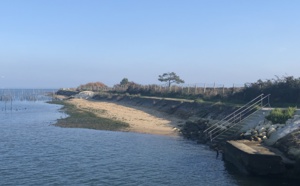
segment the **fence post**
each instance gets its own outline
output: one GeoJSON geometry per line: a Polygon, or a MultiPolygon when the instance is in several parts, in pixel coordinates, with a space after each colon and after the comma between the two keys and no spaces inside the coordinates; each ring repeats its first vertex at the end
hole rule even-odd
{"type": "Polygon", "coordinates": [[[224,89],[224,85],[223,83],[223,88],[222,93],[224,97],[224,92],[225,94],[224,89]]]}
{"type": "Polygon", "coordinates": [[[197,85],[195,85],[195,94],[197,94],[197,85]]]}
{"type": "Polygon", "coordinates": [[[204,84],[204,90],[203,92],[205,95],[206,91],[206,84],[204,84]]]}
{"type": "Polygon", "coordinates": [[[215,83],[214,81],[213,93],[215,94],[215,83]]]}

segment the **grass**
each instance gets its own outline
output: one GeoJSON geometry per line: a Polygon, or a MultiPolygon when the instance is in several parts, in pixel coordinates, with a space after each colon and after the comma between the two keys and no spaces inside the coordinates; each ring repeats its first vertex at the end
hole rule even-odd
{"type": "Polygon", "coordinates": [[[275,109],[271,111],[271,113],[267,116],[266,117],[267,120],[272,121],[273,124],[279,123],[281,124],[285,124],[288,119],[292,118],[296,110],[296,108],[294,107],[289,107],[286,109],[275,108],[275,109]]]}
{"type": "MultiPolygon", "coordinates": [[[[77,107],[65,101],[53,101],[49,103],[63,105],[62,111],[63,111],[70,116],[68,117],[63,119],[59,119],[55,125],[56,126],[64,127],[69,128],[83,128],[101,130],[105,130],[116,131],[125,130],[130,125],[124,122],[100,117],[93,113],[94,112],[93,110],[89,111],[81,109],[75,108],[77,107]]],[[[105,112],[104,110],[102,111],[98,111],[101,112],[105,112]]]]}

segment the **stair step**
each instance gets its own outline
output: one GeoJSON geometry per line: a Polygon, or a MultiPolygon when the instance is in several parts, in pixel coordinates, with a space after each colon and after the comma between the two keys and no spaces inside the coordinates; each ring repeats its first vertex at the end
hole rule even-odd
{"type": "Polygon", "coordinates": [[[229,139],[227,138],[232,137],[232,135],[222,135],[224,136],[219,136],[216,138],[214,139],[229,139]]]}
{"type": "Polygon", "coordinates": [[[236,131],[227,131],[222,134],[229,135],[234,135],[232,134],[236,133],[236,131]]]}
{"type": "Polygon", "coordinates": [[[256,110],[252,113],[254,106],[258,106],[260,107],[260,103],[264,100],[268,98],[269,95],[265,96],[261,94],[246,104],[244,105],[247,107],[241,107],[242,109],[227,116],[228,119],[224,120],[221,121],[222,125],[217,126],[213,126],[210,130],[211,131],[213,130],[212,134],[211,132],[211,137],[216,138],[212,141],[219,142],[223,142],[224,143],[227,139],[232,138],[237,135],[237,133],[240,129],[249,124],[249,122],[253,122],[257,119],[261,118],[268,112],[265,110],[256,110]],[[231,123],[227,121],[234,121],[238,119],[241,118],[242,120],[240,122],[236,123],[231,123]],[[246,113],[250,115],[245,117],[242,119],[241,116],[246,113]],[[221,128],[225,128],[226,125],[226,129],[224,130],[221,128]]]}

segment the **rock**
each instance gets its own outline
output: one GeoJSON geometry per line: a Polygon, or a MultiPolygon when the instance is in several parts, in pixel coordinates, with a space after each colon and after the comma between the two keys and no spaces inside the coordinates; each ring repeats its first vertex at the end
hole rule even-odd
{"type": "Polygon", "coordinates": [[[259,128],[258,132],[261,133],[266,131],[266,128],[262,126],[262,127],[259,128]]]}
{"type": "Polygon", "coordinates": [[[267,136],[263,136],[262,139],[262,140],[266,140],[267,138],[267,136]]]}
{"type": "Polygon", "coordinates": [[[251,132],[253,131],[249,130],[245,133],[244,132],[244,136],[251,136],[252,135],[251,132]]]}
{"type": "Polygon", "coordinates": [[[257,136],[252,137],[254,138],[254,141],[262,141],[260,140],[262,139],[257,136]]]}
{"type": "Polygon", "coordinates": [[[269,123],[265,125],[266,130],[267,129],[271,127],[271,123],[270,125],[269,123]]]}
{"type": "Polygon", "coordinates": [[[271,134],[277,130],[273,127],[270,127],[267,132],[267,137],[270,137],[271,134]]]}
{"type": "Polygon", "coordinates": [[[261,132],[263,133],[260,133],[259,132],[258,137],[263,138],[261,137],[266,136],[266,132],[261,132]]]}
{"type": "Polygon", "coordinates": [[[253,136],[257,136],[258,135],[258,131],[257,130],[253,130],[255,131],[251,131],[253,132],[251,133],[253,136]]]}
{"type": "Polygon", "coordinates": [[[251,130],[248,130],[247,132],[243,134],[243,137],[246,139],[251,140],[252,134],[251,135],[251,130]]]}
{"type": "Polygon", "coordinates": [[[91,98],[96,94],[94,92],[90,91],[83,91],[79,93],[74,96],[76,98],[87,99],[91,98]]]}

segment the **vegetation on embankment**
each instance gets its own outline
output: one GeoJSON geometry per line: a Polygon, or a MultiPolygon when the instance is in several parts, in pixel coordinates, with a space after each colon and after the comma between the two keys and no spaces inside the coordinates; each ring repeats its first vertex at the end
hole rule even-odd
{"type": "MultiPolygon", "coordinates": [[[[106,130],[117,131],[124,130],[129,126],[127,123],[110,119],[104,118],[98,116],[92,112],[84,109],[78,108],[65,100],[63,101],[53,101],[50,103],[63,105],[62,111],[69,115],[67,118],[59,119],[55,125],[57,126],[69,128],[85,128],[89,129],[106,130]]],[[[105,112],[104,109],[103,112],[105,112]]]]}
{"type": "Polygon", "coordinates": [[[292,76],[288,76],[280,77],[277,76],[276,79],[267,80],[263,81],[264,80],[259,80],[256,82],[248,84],[245,84],[245,86],[242,91],[236,93],[227,98],[229,99],[227,100],[238,101],[249,101],[258,95],[262,94],[262,93],[266,95],[270,93],[270,100],[271,106],[278,106],[282,107],[295,106],[300,106],[300,78],[296,78],[292,76]]]}
{"type": "Polygon", "coordinates": [[[57,95],[68,96],[68,97],[71,96],[75,95],[79,93],[80,92],[76,90],[66,89],[61,89],[56,92],[57,95]]]}
{"type": "Polygon", "coordinates": [[[188,85],[184,86],[170,85],[170,87],[165,87],[157,84],[147,85],[143,85],[136,83],[125,78],[118,84],[114,85],[111,89],[101,82],[89,83],[85,84],[73,89],[67,89],[59,90],[60,93],[69,96],[79,93],[81,91],[90,91],[103,92],[103,91],[114,94],[116,93],[121,94],[159,97],[187,99],[198,101],[207,101],[227,103],[235,103],[244,104],[261,94],[271,94],[270,99],[270,103],[272,107],[277,107],[300,106],[300,78],[296,78],[292,76],[287,76],[279,77],[277,75],[275,79],[260,80],[260,79],[253,83],[247,83],[242,87],[236,88],[238,87],[197,87],[196,85],[192,87],[188,85]]]}
{"type": "Polygon", "coordinates": [[[270,121],[274,124],[280,123],[281,124],[287,123],[286,122],[287,120],[293,117],[294,113],[295,113],[296,109],[295,107],[287,107],[289,108],[285,109],[276,108],[273,110],[271,112],[267,117],[266,115],[266,119],[270,121]]]}

